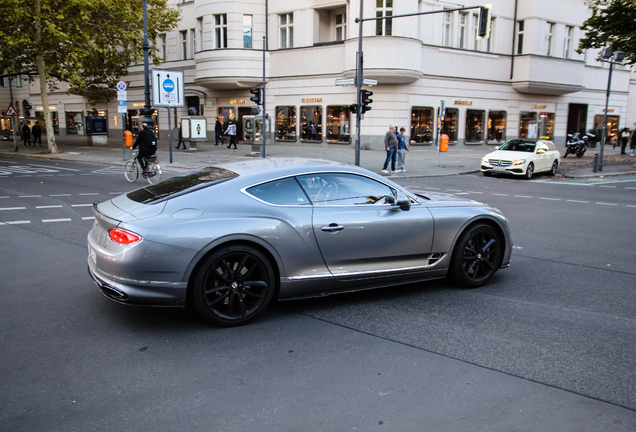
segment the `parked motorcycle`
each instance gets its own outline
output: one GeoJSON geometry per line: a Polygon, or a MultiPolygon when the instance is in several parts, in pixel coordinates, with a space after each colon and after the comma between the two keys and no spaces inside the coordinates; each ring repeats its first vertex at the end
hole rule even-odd
{"type": "Polygon", "coordinates": [[[569,154],[576,154],[577,157],[581,158],[585,153],[589,142],[591,137],[595,136],[587,132],[582,138],[578,132],[577,132],[573,134],[568,134],[568,139],[566,143],[566,149],[565,153],[563,157],[567,157],[569,154]]]}

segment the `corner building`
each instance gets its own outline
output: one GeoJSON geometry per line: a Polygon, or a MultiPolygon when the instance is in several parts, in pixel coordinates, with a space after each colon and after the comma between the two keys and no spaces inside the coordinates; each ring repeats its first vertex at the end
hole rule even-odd
{"type": "MultiPolygon", "coordinates": [[[[608,63],[597,62],[598,50],[589,50],[579,55],[575,50],[583,33],[579,27],[591,14],[584,0],[493,0],[490,39],[477,39],[479,9],[456,11],[458,4],[423,0],[364,0],[364,17],[382,17],[436,11],[440,13],[364,22],[363,29],[364,77],[378,80],[371,89],[373,102],[362,123],[362,148],[380,149],[389,123],[404,127],[411,146],[435,147],[440,100],[445,100],[446,112],[441,132],[448,135],[451,146],[496,146],[509,138],[547,136],[563,148],[567,133],[601,126],[609,70],[608,63]]],[[[252,114],[249,90],[262,85],[264,35],[267,39],[265,58],[266,88],[266,108],[271,120],[269,144],[282,142],[310,146],[354,145],[356,125],[348,106],[356,102],[356,86],[335,86],[335,79],[355,78],[359,26],[354,19],[359,16],[360,0],[172,0],[171,6],[180,9],[182,19],[176,30],[161,36],[155,45],[165,60],[158,68],[184,70],[187,108],[169,110],[173,127],[191,106],[208,119],[208,141],[213,141],[214,118],[220,115],[225,123],[232,118],[237,124],[240,138],[250,138],[253,126],[243,118],[252,114]]],[[[59,94],[57,109],[61,135],[70,133],[69,119],[96,110],[108,118],[109,140],[121,141],[122,119],[115,100],[90,108],[81,97],[59,94]]],[[[607,127],[613,141],[621,127],[634,125],[635,109],[629,109],[630,70],[621,65],[614,68],[607,127]]],[[[143,107],[143,64],[130,66],[126,124],[135,131],[138,109],[143,107]]],[[[160,140],[167,139],[167,108],[159,108],[156,115],[160,140]]],[[[470,0],[464,6],[478,6],[483,3],[470,0]]]]}

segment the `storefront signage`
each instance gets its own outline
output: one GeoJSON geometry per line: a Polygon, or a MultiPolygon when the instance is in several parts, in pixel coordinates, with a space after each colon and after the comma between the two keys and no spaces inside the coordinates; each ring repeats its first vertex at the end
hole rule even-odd
{"type": "MultiPolygon", "coordinates": [[[[611,109],[611,108],[606,111],[608,112],[614,112],[614,109],[611,109]]],[[[603,109],[602,112],[604,112],[607,110],[603,109]]]]}
{"type": "Polygon", "coordinates": [[[315,97],[317,98],[303,98],[302,101],[304,103],[310,103],[319,102],[323,102],[323,99],[319,97],[315,97]]]}
{"type": "MultiPolygon", "coordinates": [[[[39,111],[43,111],[43,107],[41,106],[39,106],[35,108],[37,109],[35,110],[39,111]]],[[[55,110],[57,109],[56,106],[49,106],[49,110],[55,110]]]]}
{"type": "Polygon", "coordinates": [[[144,107],[145,105],[145,103],[141,102],[133,102],[132,106],[135,107],[144,107]]]}
{"type": "Polygon", "coordinates": [[[474,103],[470,100],[464,100],[456,99],[458,100],[454,100],[454,104],[457,105],[467,105],[469,106],[473,104],[474,103]]]}
{"type": "Polygon", "coordinates": [[[531,109],[543,109],[547,108],[547,105],[545,104],[532,104],[531,107],[531,109]]]}
{"type": "Polygon", "coordinates": [[[230,99],[229,103],[232,105],[241,104],[246,104],[246,101],[241,99],[230,99]]]}

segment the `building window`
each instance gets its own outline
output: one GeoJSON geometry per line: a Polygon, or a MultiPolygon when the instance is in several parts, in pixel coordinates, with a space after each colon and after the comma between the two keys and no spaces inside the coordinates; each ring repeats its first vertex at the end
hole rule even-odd
{"type": "Polygon", "coordinates": [[[465,140],[466,142],[479,143],[484,142],[484,136],[485,110],[478,110],[466,109],[466,119],[465,140]]]}
{"type": "Polygon", "coordinates": [[[190,50],[190,58],[194,58],[194,54],[199,50],[196,43],[196,33],[195,29],[191,29],[190,32],[190,45],[191,43],[190,50]]]}
{"type": "Polygon", "coordinates": [[[300,127],[301,141],[322,142],[322,106],[304,106],[300,108],[300,127]]]}
{"type": "Polygon", "coordinates": [[[488,135],[487,137],[488,143],[500,143],[506,141],[506,129],[507,115],[506,111],[489,111],[488,118],[488,135]]]}
{"type": "Polygon", "coordinates": [[[451,46],[451,27],[452,19],[451,12],[444,12],[442,15],[442,46],[451,46]]]}
{"type": "Polygon", "coordinates": [[[412,107],[411,118],[410,140],[411,144],[433,144],[433,119],[434,113],[433,108],[428,108],[412,107]]]}
{"type": "Polygon", "coordinates": [[[22,76],[23,75],[20,74],[16,75],[16,83],[17,87],[23,87],[23,83],[22,76]]]}
{"type": "Polygon", "coordinates": [[[198,37],[198,50],[200,51],[204,49],[203,44],[204,37],[203,36],[203,19],[202,17],[197,19],[198,37]]]}
{"type": "Polygon", "coordinates": [[[540,120],[539,131],[540,135],[539,138],[545,136],[550,140],[554,140],[554,135],[555,113],[544,113],[546,112],[540,114],[540,120]]]}
{"type": "Polygon", "coordinates": [[[252,41],[252,35],[253,15],[243,15],[243,48],[249,49],[253,48],[252,41]]]}
{"type": "Polygon", "coordinates": [[[0,87],[5,87],[5,77],[2,75],[0,75],[0,87]]]}
{"type": "Polygon", "coordinates": [[[479,50],[479,41],[478,37],[479,21],[479,17],[477,14],[473,14],[472,17],[472,37],[473,49],[475,50],[479,50]]]}
{"type": "Polygon", "coordinates": [[[288,13],[279,15],[280,25],[280,48],[293,48],[293,13],[288,13]]]}
{"type": "Polygon", "coordinates": [[[335,14],[335,41],[341,41],[345,40],[346,36],[346,13],[335,14]]]}
{"type": "Polygon", "coordinates": [[[351,142],[350,127],[350,118],[351,116],[349,106],[327,106],[327,142],[349,143],[351,142]]]}
{"type": "Polygon", "coordinates": [[[161,50],[162,60],[166,62],[167,54],[166,35],[167,34],[161,34],[160,37],[161,50]]]}
{"type": "MultiPolygon", "coordinates": [[[[376,0],[376,18],[387,17],[392,17],[393,0],[376,0]]],[[[393,19],[389,18],[384,19],[376,20],[376,35],[381,36],[388,36],[392,35],[392,20],[393,19]]]]}
{"type": "MultiPolygon", "coordinates": [[[[446,108],[444,120],[443,125],[441,130],[441,134],[446,134],[449,138],[449,143],[457,143],[458,139],[458,126],[459,110],[455,108],[446,108]]],[[[438,112],[438,122],[439,120],[439,109],[438,112]]]]}
{"type": "Polygon", "coordinates": [[[563,58],[569,59],[571,56],[571,44],[572,40],[573,28],[572,26],[566,26],[566,30],[564,44],[563,58]]]}
{"type": "Polygon", "coordinates": [[[545,52],[547,56],[551,56],[552,54],[552,47],[553,37],[554,27],[554,23],[549,22],[547,23],[546,32],[546,50],[545,52]]]}
{"type": "Polygon", "coordinates": [[[523,21],[518,21],[517,24],[517,47],[516,54],[521,54],[523,53],[524,33],[525,22],[523,21]]]}
{"type": "Polygon", "coordinates": [[[538,133],[537,114],[538,113],[534,112],[520,111],[519,126],[519,138],[538,138],[538,133]]]}
{"type": "Polygon", "coordinates": [[[491,18],[490,25],[490,32],[489,36],[486,40],[486,50],[487,52],[491,52],[493,47],[494,34],[495,28],[495,18],[491,18]]]}
{"type": "Polygon", "coordinates": [[[276,139],[282,141],[295,142],[297,138],[296,125],[296,106],[280,106],[276,108],[276,139]]]}
{"type": "Polygon", "coordinates": [[[187,31],[180,31],[181,43],[182,56],[182,60],[186,60],[188,57],[188,46],[187,35],[187,31]]]}
{"type": "Polygon", "coordinates": [[[215,20],[215,49],[222,49],[227,48],[227,14],[219,14],[214,16],[215,20]]]}
{"type": "Polygon", "coordinates": [[[458,40],[458,48],[466,48],[466,38],[467,34],[466,29],[468,13],[460,13],[459,16],[458,40]]]}

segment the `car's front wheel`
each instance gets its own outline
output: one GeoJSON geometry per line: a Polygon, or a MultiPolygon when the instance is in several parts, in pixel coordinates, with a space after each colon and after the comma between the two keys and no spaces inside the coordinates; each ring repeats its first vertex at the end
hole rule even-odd
{"type": "Polygon", "coordinates": [[[534,173],[534,167],[533,163],[529,163],[525,174],[524,177],[529,180],[530,179],[531,179],[534,173]]]}
{"type": "Polygon", "coordinates": [[[462,233],[458,240],[453,253],[449,270],[450,272],[449,276],[456,282],[462,286],[468,288],[475,288],[484,285],[493,277],[497,270],[500,262],[503,249],[503,245],[497,233],[490,225],[483,223],[479,223],[474,225],[462,233]]]}
{"type": "Polygon", "coordinates": [[[193,286],[193,303],[198,313],[205,319],[215,324],[226,326],[236,326],[244,324],[254,319],[266,309],[272,299],[275,289],[275,280],[274,271],[268,259],[258,250],[249,246],[237,245],[224,247],[206,258],[201,264],[195,278],[193,286]]]}

